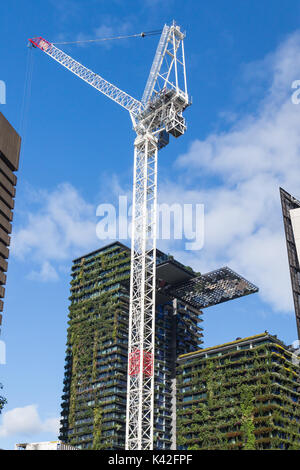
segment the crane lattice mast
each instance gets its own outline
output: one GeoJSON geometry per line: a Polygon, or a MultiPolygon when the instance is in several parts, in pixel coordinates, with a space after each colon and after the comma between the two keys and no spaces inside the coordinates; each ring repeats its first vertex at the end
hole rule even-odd
{"type": "Polygon", "coordinates": [[[30,43],[44,52],[86,82],[129,111],[133,123],[133,127],[137,135],[134,144],[134,168],[131,254],[130,296],[129,317],[128,352],[127,407],[126,416],[126,450],[153,450],[154,409],[154,393],[155,321],[156,261],[157,182],[157,161],[158,151],[169,143],[169,134],[178,137],[186,132],[186,124],[182,113],[190,103],[187,91],[184,45],[184,34],[174,22],[169,26],[164,26],[141,102],[137,100],[85,67],[42,37],[30,39],[30,43]]]}

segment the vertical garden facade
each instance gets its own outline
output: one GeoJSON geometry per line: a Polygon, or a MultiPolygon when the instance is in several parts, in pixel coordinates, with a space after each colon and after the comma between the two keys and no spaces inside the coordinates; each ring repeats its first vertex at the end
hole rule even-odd
{"type": "MultiPolygon", "coordinates": [[[[130,250],[120,243],[116,242],[74,261],[72,269],[71,291],[63,394],[60,439],[82,449],[125,449],[125,430],[127,371],[130,264],[130,250]]],[[[155,390],[155,422],[154,447],[158,449],[169,449],[176,447],[176,361],[178,354],[196,350],[201,343],[200,312],[187,304],[170,297],[158,288],[156,313],[155,390]]],[[[176,281],[193,277],[194,273],[165,254],[157,252],[157,266],[158,285],[165,286],[172,280],[176,281]]]]}
{"type": "Polygon", "coordinates": [[[177,445],[179,449],[228,450],[241,449],[250,450],[277,449],[300,450],[300,437],[299,368],[298,359],[291,350],[275,337],[267,333],[235,341],[223,345],[201,350],[190,354],[181,355],[178,359],[177,374],[177,445]]]}

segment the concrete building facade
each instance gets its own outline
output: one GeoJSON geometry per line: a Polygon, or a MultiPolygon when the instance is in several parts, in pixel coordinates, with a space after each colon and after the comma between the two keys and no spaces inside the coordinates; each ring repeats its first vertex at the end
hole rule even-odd
{"type": "MultiPolygon", "coordinates": [[[[14,200],[16,189],[17,178],[15,174],[19,166],[19,160],[21,141],[20,137],[1,112],[0,115],[0,312],[3,311],[3,299],[5,294],[6,274],[8,263],[10,239],[10,235],[12,230],[12,224],[14,204],[14,200]]],[[[2,322],[2,314],[0,313],[0,326],[2,322]]]]}

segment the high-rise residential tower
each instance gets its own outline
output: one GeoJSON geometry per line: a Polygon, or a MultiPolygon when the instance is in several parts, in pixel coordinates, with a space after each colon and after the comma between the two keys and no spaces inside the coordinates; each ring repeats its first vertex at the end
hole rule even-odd
{"type": "MultiPolygon", "coordinates": [[[[18,169],[19,165],[19,158],[21,142],[21,138],[0,111],[0,299],[4,299],[6,279],[6,273],[8,265],[7,260],[9,256],[10,234],[12,230],[12,225],[15,191],[17,179],[15,173],[18,169]]],[[[3,312],[3,300],[0,300],[0,312],[3,312]]],[[[0,313],[0,326],[2,321],[2,316],[0,313]]]]}
{"type": "MultiPolygon", "coordinates": [[[[125,426],[128,347],[129,286],[130,268],[130,249],[118,242],[116,242],[77,259],[73,263],[68,331],[60,439],[81,448],[106,449],[125,449],[125,426]]],[[[155,375],[155,425],[154,448],[159,449],[176,449],[176,361],[178,355],[197,350],[202,342],[201,316],[202,308],[258,291],[257,288],[228,268],[223,268],[203,276],[175,260],[171,257],[157,250],[157,267],[155,375]]]]}
{"type": "Polygon", "coordinates": [[[262,450],[267,449],[300,450],[300,394],[298,378],[300,369],[298,356],[275,336],[265,333],[246,338],[239,338],[232,342],[182,355],[178,358],[177,379],[177,442],[179,449],[211,450],[262,450]]]}

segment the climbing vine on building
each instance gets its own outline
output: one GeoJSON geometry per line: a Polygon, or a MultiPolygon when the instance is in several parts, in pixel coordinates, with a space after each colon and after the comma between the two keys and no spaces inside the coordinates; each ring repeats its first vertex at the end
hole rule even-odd
{"type": "MultiPolygon", "coordinates": [[[[4,406],[7,402],[7,401],[4,397],[0,395],[0,415],[4,406]]],[[[4,389],[3,388],[2,384],[0,382],[0,390],[4,389]]]]}
{"type": "Polygon", "coordinates": [[[90,260],[82,259],[76,266],[71,284],[71,304],[69,310],[69,323],[67,343],[67,353],[63,409],[64,417],[61,430],[61,437],[74,445],[97,450],[111,448],[117,445],[118,433],[122,423],[107,418],[107,416],[114,415],[114,411],[123,398],[118,396],[112,396],[111,390],[117,387],[117,381],[126,375],[126,368],[119,358],[122,351],[122,342],[128,331],[128,318],[123,315],[124,306],[120,294],[124,290],[123,283],[128,281],[130,258],[127,251],[121,250],[116,246],[104,254],[97,254],[90,260]],[[115,350],[115,361],[114,366],[120,362],[120,371],[109,379],[103,380],[103,376],[108,374],[112,368],[111,357],[115,350]],[[68,435],[64,435],[64,428],[68,428],[68,435]],[[103,413],[104,405],[106,414],[103,413]]]}
{"type": "Polygon", "coordinates": [[[195,359],[180,363],[178,370],[178,390],[177,445],[182,449],[209,449],[214,450],[241,449],[245,450],[266,449],[300,449],[300,396],[298,383],[299,369],[290,362],[278,346],[278,350],[270,344],[265,344],[245,351],[237,350],[222,354],[222,357],[206,358],[201,361],[195,359]]]}

